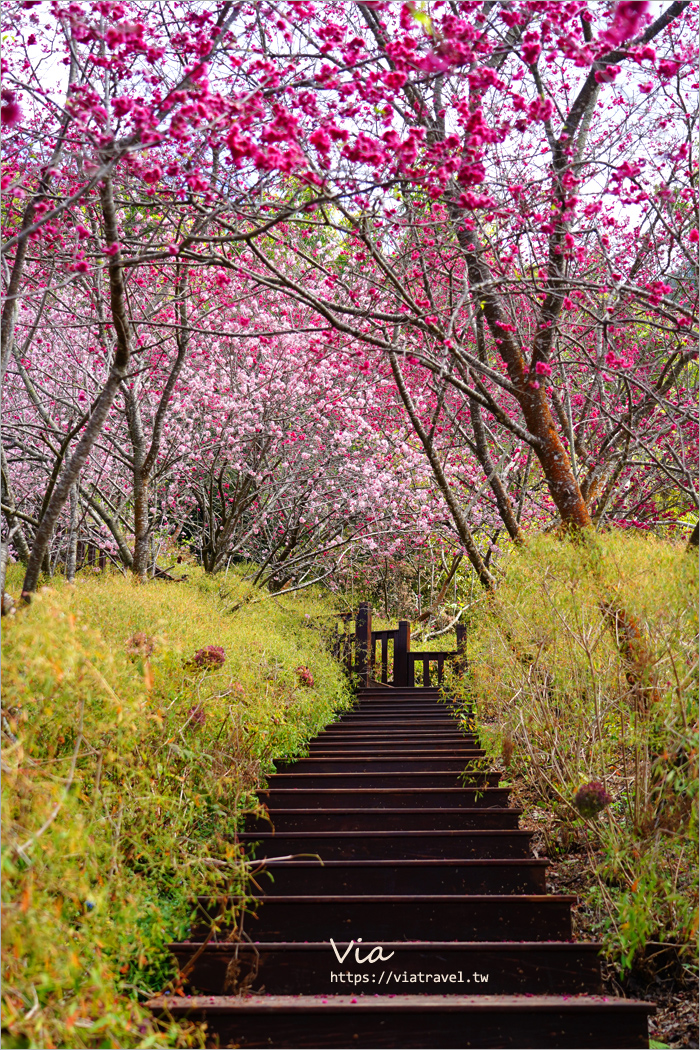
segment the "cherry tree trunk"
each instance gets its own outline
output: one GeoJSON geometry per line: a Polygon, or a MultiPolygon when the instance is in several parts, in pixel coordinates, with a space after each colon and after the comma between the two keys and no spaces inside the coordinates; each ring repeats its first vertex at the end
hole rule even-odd
{"type": "Polygon", "coordinates": [[[125,377],[131,356],[131,337],[127,309],[116,215],[111,178],[107,178],[99,189],[107,243],[118,248],[111,256],[108,269],[109,277],[111,312],[116,338],[114,352],[108,377],[73,454],[60,475],[36,532],[29,556],[22,592],[26,601],[37,588],[41,571],[49,546],[52,532],[95,443],[101,432],[118,391],[125,377]]]}
{"type": "Polygon", "coordinates": [[[136,472],[134,480],[134,549],[132,570],[141,582],[146,582],[148,574],[148,563],[149,559],[148,544],[150,531],[148,507],[149,499],[149,481],[140,472],[136,472]]]}
{"type": "Polygon", "coordinates": [[[78,530],[78,486],[77,483],[72,486],[70,493],[70,521],[67,553],[66,562],[66,579],[68,583],[73,583],[75,579],[77,560],[78,530]]]}
{"type": "Polygon", "coordinates": [[[509,378],[516,390],[516,397],[529,432],[536,440],[534,450],[540,462],[550,493],[564,525],[580,529],[592,526],[591,517],[574,474],[569,456],[560,439],[543,389],[531,379],[524,357],[505,320],[493,277],[487,265],[482,261],[480,250],[473,232],[460,229],[458,238],[465,252],[470,283],[478,309],[481,309],[507,369],[509,378]]]}
{"type": "Polygon", "coordinates": [[[102,429],[123,377],[123,371],[114,367],[95,406],[94,410],[73,455],[59,478],[34,538],[29,557],[22,591],[23,597],[27,598],[36,590],[54,527],[86,462],[92,448],[102,429]]]}

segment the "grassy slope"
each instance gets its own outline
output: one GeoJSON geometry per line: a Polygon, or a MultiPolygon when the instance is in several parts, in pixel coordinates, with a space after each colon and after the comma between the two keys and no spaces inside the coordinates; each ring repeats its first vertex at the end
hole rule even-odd
{"type": "Polygon", "coordinates": [[[591,876],[581,888],[588,935],[601,936],[611,958],[623,973],[643,963],[659,946],[676,945],[682,959],[693,966],[697,933],[697,715],[698,559],[678,546],[645,535],[614,534],[599,537],[592,546],[578,546],[547,537],[534,538],[524,550],[512,554],[496,598],[482,603],[470,626],[470,671],[460,686],[474,698],[493,758],[500,758],[532,820],[530,826],[544,830],[546,852],[553,857],[580,856],[591,876]],[[572,802],[578,787],[590,781],[601,781],[614,801],[599,817],[583,821],[572,802]]]}
{"type": "Polygon", "coordinates": [[[155,1031],[138,1000],[161,988],[172,975],[164,943],[186,932],[191,897],[215,886],[241,887],[241,864],[229,837],[273,758],[302,753],[308,740],[349,701],[345,684],[316,627],[330,626],[334,609],[309,593],[245,607],[233,616],[226,610],[245,593],[246,585],[229,575],[226,595],[194,569],[187,583],[154,582],[142,588],[116,575],[82,579],[72,588],[60,583],[38,595],[31,608],[4,622],[4,809],[3,1047],[128,1047],[201,1045],[198,1032],[155,1031]],[[222,646],[227,658],[221,669],[204,671],[184,666],[196,650],[208,645],[222,646]],[[138,631],[150,640],[141,650],[127,642],[138,631]],[[314,685],[304,685],[295,668],[309,667],[314,685]]]}

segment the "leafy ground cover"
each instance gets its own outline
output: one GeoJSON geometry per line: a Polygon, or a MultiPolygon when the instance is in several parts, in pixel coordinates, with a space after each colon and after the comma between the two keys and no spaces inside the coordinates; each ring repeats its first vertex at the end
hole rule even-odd
{"type": "Polygon", "coordinates": [[[697,561],[683,547],[642,535],[616,534],[601,535],[591,544],[572,544],[541,535],[510,556],[504,580],[493,600],[479,605],[468,638],[469,670],[456,687],[475,704],[490,755],[513,785],[514,801],[525,808],[525,825],[536,832],[535,847],[554,861],[550,876],[553,891],[578,893],[577,936],[602,940],[609,963],[610,982],[623,992],[657,998],[660,1007],[658,1037],[673,1046],[697,1046],[695,1014],[688,1003],[688,987],[696,997],[697,927],[697,667],[697,561]],[[574,799],[580,787],[594,783],[612,800],[597,815],[583,816],[574,799]]]}
{"type": "Polygon", "coordinates": [[[347,685],[328,652],[323,633],[334,623],[332,605],[308,593],[242,606],[234,616],[228,610],[247,596],[248,585],[229,573],[224,587],[190,567],[186,583],[152,582],[145,588],[112,573],[78,580],[72,588],[58,580],[37,595],[29,608],[5,619],[3,729],[3,903],[3,1047],[152,1047],[205,1045],[200,1031],[184,1027],[156,1028],[140,1002],[174,978],[165,943],[186,933],[194,895],[217,889],[242,889],[245,872],[232,839],[242,813],[254,803],[254,790],[275,758],[302,754],[307,741],[348,702],[347,685]]]}

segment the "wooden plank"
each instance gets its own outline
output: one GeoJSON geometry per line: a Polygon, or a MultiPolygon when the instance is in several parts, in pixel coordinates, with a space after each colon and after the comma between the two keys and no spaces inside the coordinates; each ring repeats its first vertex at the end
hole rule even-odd
{"type": "Polygon", "coordinates": [[[325,860],[336,859],[445,858],[486,857],[529,857],[532,832],[519,830],[467,829],[467,830],[347,832],[319,832],[243,833],[238,839],[256,858],[307,854],[320,856],[325,860]]]}
{"type": "MultiPolygon", "coordinates": [[[[486,940],[564,941],[571,938],[571,906],[576,897],[537,895],[425,895],[421,894],[361,895],[304,895],[299,896],[266,896],[264,900],[245,903],[242,907],[242,927],[253,942],[292,940],[331,941],[347,940],[362,931],[376,941],[393,940],[415,941],[456,939],[473,941],[486,940]]],[[[199,936],[206,935],[210,925],[209,917],[219,914],[220,902],[218,898],[203,898],[199,903],[204,921],[195,924],[194,933],[199,936]]],[[[229,934],[234,928],[227,923],[221,927],[229,934]]]]}
{"type": "Polygon", "coordinates": [[[271,996],[163,997],[151,1001],[151,1009],[175,1016],[206,1021],[225,1046],[293,1048],[308,1047],[347,1050],[348,1046],[379,1050],[439,1047],[443,1050],[497,1047],[522,1050],[570,1047],[587,1050],[648,1047],[648,1017],[656,1008],[651,1004],[589,996],[580,998],[564,996],[446,996],[426,995],[401,996],[271,996]]]}
{"type": "Polygon", "coordinates": [[[482,808],[504,807],[508,805],[511,788],[420,788],[414,786],[407,788],[305,788],[295,787],[257,792],[261,802],[277,808],[297,808],[301,806],[309,808],[346,808],[350,805],[356,808],[370,809],[399,808],[482,808]]]}
{"type": "MultiPolygon", "coordinates": [[[[338,980],[338,971],[351,975],[361,989],[366,973],[370,983],[380,992],[390,973],[398,975],[399,982],[391,982],[401,991],[434,987],[418,980],[418,974],[444,977],[462,972],[471,993],[484,995],[541,994],[594,994],[602,991],[599,955],[600,945],[590,944],[523,942],[519,943],[426,941],[421,943],[383,942],[383,956],[390,956],[388,962],[371,965],[358,963],[352,943],[343,940],[336,948],[344,961],[340,968],[328,942],[307,943],[285,942],[251,946],[243,944],[211,943],[204,948],[191,975],[190,986],[207,995],[220,995],[226,992],[225,977],[229,961],[236,957],[240,964],[238,972],[240,982],[248,976],[250,991],[255,993],[262,985],[270,995],[336,994],[348,986],[338,980]],[[473,978],[474,971],[490,976],[487,983],[476,983],[473,978]]],[[[168,946],[183,968],[202,946],[201,942],[182,942],[168,946]]],[[[464,994],[465,984],[444,980],[438,986],[442,994],[454,995],[464,994]]],[[[373,946],[371,941],[359,956],[364,958],[373,946]]]]}

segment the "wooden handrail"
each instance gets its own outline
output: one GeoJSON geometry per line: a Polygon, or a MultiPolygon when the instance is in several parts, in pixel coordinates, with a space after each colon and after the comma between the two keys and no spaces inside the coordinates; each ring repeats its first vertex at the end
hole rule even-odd
{"type": "Polygon", "coordinates": [[[438,686],[442,683],[444,676],[444,665],[447,660],[461,655],[461,650],[452,651],[436,651],[412,652],[408,654],[408,683],[409,687],[415,686],[415,663],[423,663],[423,687],[430,687],[430,664],[436,661],[438,665],[438,686]]]}
{"type": "Polygon", "coordinates": [[[376,664],[376,646],[377,642],[381,642],[381,668],[380,679],[383,684],[388,684],[388,649],[389,641],[394,641],[394,665],[396,662],[396,640],[399,633],[397,629],[386,629],[388,630],[371,631],[371,648],[370,667],[373,669],[376,664]]]}
{"type": "MultiPolygon", "coordinates": [[[[437,663],[438,684],[443,683],[445,662],[464,655],[466,639],[466,626],[456,625],[457,649],[452,651],[410,651],[411,624],[403,619],[395,629],[372,630],[372,611],[369,603],[361,603],[355,621],[355,633],[338,634],[333,645],[333,654],[343,661],[349,674],[359,675],[360,686],[367,686],[372,679],[375,667],[380,666],[379,679],[386,687],[410,688],[415,687],[415,669],[417,662],[423,665],[422,684],[424,688],[430,686],[430,663],[437,663]],[[393,643],[393,680],[389,681],[389,642],[393,643]],[[378,662],[376,648],[381,643],[381,657],[378,662]]],[[[347,623],[352,614],[342,614],[338,617],[347,623]]]]}

